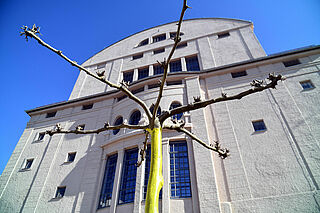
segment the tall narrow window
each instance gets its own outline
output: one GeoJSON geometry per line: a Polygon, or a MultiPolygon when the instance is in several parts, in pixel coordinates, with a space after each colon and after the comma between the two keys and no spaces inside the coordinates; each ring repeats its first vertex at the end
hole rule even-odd
{"type": "Polygon", "coordinates": [[[119,194],[119,199],[118,203],[120,204],[125,203],[129,203],[134,201],[136,178],[137,167],[135,165],[137,161],[138,157],[138,150],[136,147],[135,149],[127,150],[125,152],[123,166],[122,172],[122,176],[119,194]]]}
{"type": "MultiPolygon", "coordinates": [[[[151,145],[148,145],[147,148],[146,152],[145,165],[145,174],[144,178],[143,195],[143,199],[146,199],[147,191],[148,181],[150,172],[151,158],[151,145]]],[[[162,188],[159,195],[160,200],[162,197],[162,188]]]]}
{"type": "Polygon", "coordinates": [[[180,59],[175,61],[170,62],[170,72],[177,72],[182,71],[182,68],[180,59]]]}
{"type": "Polygon", "coordinates": [[[103,208],[111,205],[112,192],[113,188],[114,178],[116,169],[117,161],[117,154],[116,154],[109,156],[107,160],[105,170],[103,182],[101,189],[100,198],[98,208],[103,208]]]}
{"type": "MultiPolygon", "coordinates": [[[[117,126],[122,124],[123,122],[123,117],[118,117],[114,123],[114,126],[117,126]]],[[[113,135],[115,135],[121,130],[119,129],[114,129],[113,131],[113,135]]]]}
{"type": "Polygon", "coordinates": [[[188,156],[187,143],[184,141],[178,141],[176,142],[170,142],[170,182],[171,198],[191,197],[191,188],[190,173],[189,169],[188,156]]]}
{"type": "Polygon", "coordinates": [[[157,65],[153,65],[154,75],[163,74],[164,72],[164,70],[162,66],[158,64],[157,65]]]}
{"type": "Polygon", "coordinates": [[[45,132],[41,132],[43,133],[39,133],[38,137],[38,141],[42,141],[43,140],[45,136],[45,132]]]}
{"type": "Polygon", "coordinates": [[[30,169],[34,160],[35,159],[27,159],[25,165],[24,169],[30,169]]]}
{"type": "Polygon", "coordinates": [[[124,72],[123,75],[123,81],[125,82],[129,82],[130,84],[133,80],[133,71],[128,71],[130,72],[124,72]]]}
{"type": "Polygon", "coordinates": [[[64,197],[64,195],[66,190],[66,186],[59,186],[61,187],[57,187],[57,189],[56,193],[55,198],[60,198],[64,197]]]}
{"type": "Polygon", "coordinates": [[[71,163],[72,162],[74,161],[76,156],[76,152],[71,152],[73,153],[68,153],[67,162],[71,163]]]}
{"type": "MultiPolygon", "coordinates": [[[[169,110],[170,108],[170,110],[181,106],[182,105],[178,102],[173,102],[170,106],[169,110]]],[[[182,117],[183,113],[178,113],[180,114],[176,114],[172,116],[172,119],[175,119],[180,120],[182,117]]]]}
{"type": "MultiPolygon", "coordinates": [[[[159,105],[156,115],[160,115],[161,113],[161,108],[159,105]]],[[[152,105],[149,110],[150,110],[150,111],[153,115],[154,109],[154,105],[152,105]]]]}
{"type": "Polygon", "coordinates": [[[130,117],[129,124],[134,125],[138,125],[141,118],[141,114],[139,110],[137,110],[133,112],[130,117]]]}
{"type": "Polygon", "coordinates": [[[187,71],[200,71],[200,69],[198,60],[197,56],[192,56],[194,57],[189,57],[185,59],[186,61],[187,71]]]}
{"type": "Polygon", "coordinates": [[[147,66],[146,68],[142,68],[138,69],[138,80],[141,79],[145,78],[149,76],[149,69],[147,66]]]}

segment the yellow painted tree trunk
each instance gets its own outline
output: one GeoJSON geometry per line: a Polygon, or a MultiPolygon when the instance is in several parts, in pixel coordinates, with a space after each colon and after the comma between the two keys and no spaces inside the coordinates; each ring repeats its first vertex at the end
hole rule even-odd
{"type": "Polygon", "coordinates": [[[162,127],[152,129],[148,129],[149,134],[150,132],[151,138],[151,161],[149,177],[145,207],[145,212],[148,213],[158,213],[159,211],[158,205],[159,201],[159,194],[161,189],[163,185],[162,164],[162,127]]]}

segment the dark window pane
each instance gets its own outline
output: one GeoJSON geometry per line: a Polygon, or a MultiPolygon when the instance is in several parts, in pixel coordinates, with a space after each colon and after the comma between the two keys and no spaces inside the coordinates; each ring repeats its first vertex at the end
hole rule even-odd
{"type": "Polygon", "coordinates": [[[43,133],[39,133],[38,140],[40,141],[44,139],[45,135],[44,131],[43,133]]]}
{"type": "MultiPolygon", "coordinates": [[[[114,122],[114,126],[117,126],[123,123],[123,117],[118,117],[116,121],[114,122]]],[[[121,130],[119,129],[114,129],[113,132],[114,136],[115,135],[121,130]]]]}
{"type": "Polygon", "coordinates": [[[57,112],[58,111],[53,111],[55,112],[50,112],[46,114],[46,118],[55,117],[55,116],[57,112]]]}
{"type": "Polygon", "coordinates": [[[225,32],[225,33],[218,34],[218,38],[221,39],[219,38],[224,38],[230,36],[229,32],[225,32]]]}
{"type": "Polygon", "coordinates": [[[154,54],[158,54],[166,51],[165,50],[164,48],[163,48],[155,50],[153,52],[154,54]]]}
{"type": "Polygon", "coordinates": [[[88,105],[83,105],[82,108],[82,110],[86,110],[91,109],[93,108],[93,104],[86,104],[88,105]]]}
{"type": "Polygon", "coordinates": [[[182,71],[181,61],[179,60],[174,61],[170,62],[170,72],[177,72],[182,71]]]}
{"type": "Polygon", "coordinates": [[[141,68],[143,69],[138,69],[138,80],[141,79],[145,78],[149,76],[149,68],[141,68]]]}
{"type": "Polygon", "coordinates": [[[68,157],[67,161],[69,162],[73,162],[75,158],[76,154],[76,152],[72,153],[68,153],[68,157]]]}
{"type": "Polygon", "coordinates": [[[192,57],[186,58],[186,61],[187,71],[200,71],[199,63],[198,60],[197,56],[192,57]]]}
{"type": "Polygon", "coordinates": [[[287,67],[294,66],[300,64],[301,64],[299,60],[297,59],[292,60],[283,62],[284,66],[287,67]]]}
{"type": "Polygon", "coordinates": [[[143,53],[140,54],[134,55],[132,57],[133,60],[135,60],[143,57],[143,53]]]}
{"type": "Polygon", "coordinates": [[[182,42],[184,43],[179,43],[176,48],[177,49],[182,48],[187,46],[187,42],[182,42]]]}
{"type": "Polygon", "coordinates": [[[133,80],[133,71],[129,71],[131,72],[124,72],[123,75],[123,81],[125,82],[129,82],[130,84],[133,80]]]}
{"type": "Polygon", "coordinates": [[[66,189],[66,187],[64,186],[62,187],[57,187],[56,196],[54,197],[58,198],[62,198],[64,196],[66,189]]]}
{"type": "Polygon", "coordinates": [[[141,115],[140,111],[136,110],[138,111],[135,111],[131,114],[129,122],[129,124],[133,125],[137,125],[139,123],[141,116],[141,115]]]}
{"type": "MultiPolygon", "coordinates": [[[[181,104],[177,102],[173,102],[170,106],[169,110],[170,108],[170,110],[181,106],[181,104]]],[[[172,119],[175,119],[180,120],[183,114],[184,113],[180,113],[178,114],[174,115],[173,114],[172,119]]]]}
{"type": "Polygon", "coordinates": [[[266,128],[265,124],[263,120],[258,120],[260,121],[253,121],[252,123],[255,131],[262,131],[266,130],[266,128]]]}
{"type": "Polygon", "coordinates": [[[313,83],[309,80],[305,81],[300,82],[301,85],[303,89],[310,89],[314,88],[314,87],[313,83]]]}
{"type": "Polygon", "coordinates": [[[154,75],[163,74],[164,72],[164,70],[162,66],[160,65],[153,65],[154,75]]]}
{"type": "Polygon", "coordinates": [[[33,162],[34,159],[27,159],[26,162],[25,169],[27,169],[31,168],[31,166],[33,162]]]}
{"type": "Polygon", "coordinates": [[[149,39],[146,39],[142,41],[137,45],[139,46],[143,46],[148,44],[149,43],[149,39]]]}
{"type": "Polygon", "coordinates": [[[232,78],[236,78],[244,76],[248,75],[247,74],[247,72],[245,71],[239,71],[241,72],[237,72],[231,73],[232,78]]]}
{"type": "Polygon", "coordinates": [[[153,39],[153,43],[161,41],[166,39],[166,34],[160,34],[162,35],[154,36],[153,39]]]}

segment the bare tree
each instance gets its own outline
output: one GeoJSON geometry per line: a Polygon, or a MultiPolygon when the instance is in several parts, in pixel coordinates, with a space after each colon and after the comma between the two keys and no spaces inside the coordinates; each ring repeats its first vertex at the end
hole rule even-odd
{"type": "Polygon", "coordinates": [[[159,193],[163,185],[162,166],[162,130],[165,129],[173,130],[184,133],[197,142],[206,148],[215,152],[223,159],[229,155],[229,150],[225,148],[221,148],[220,143],[217,141],[207,143],[199,138],[189,130],[183,127],[185,124],[183,120],[172,119],[173,116],[178,114],[203,108],[209,105],[222,102],[240,99],[251,94],[265,90],[270,88],[274,89],[278,82],[284,78],[281,75],[269,74],[268,78],[268,83],[262,80],[253,80],[251,83],[252,88],[243,92],[229,96],[223,92],[220,97],[214,98],[207,100],[203,100],[199,97],[194,97],[194,102],[167,111],[163,111],[160,115],[156,115],[161,101],[165,83],[167,78],[169,64],[179,42],[181,42],[180,31],[185,11],[189,8],[186,0],[183,0],[183,5],[180,17],[177,26],[177,31],[173,40],[174,44],[167,58],[161,62],[157,61],[162,67],[164,71],[162,77],[158,95],[156,101],[153,105],[153,112],[150,112],[146,104],[129,90],[129,86],[128,82],[112,83],[104,77],[104,73],[92,73],[81,65],[65,56],[61,51],[54,48],[45,42],[39,37],[40,33],[40,28],[35,25],[31,28],[23,25],[21,35],[24,35],[27,41],[29,37],[38,41],[38,43],[59,55],[73,66],[77,67],[80,71],[84,71],[88,75],[106,84],[111,87],[123,92],[133,101],[140,105],[143,109],[148,119],[146,125],[132,125],[125,123],[113,126],[106,122],[101,128],[93,130],[82,130],[80,126],[73,130],[63,130],[58,123],[53,130],[48,130],[45,132],[51,136],[58,134],[98,134],[103,131],[120,129],[124,128],[131,129],[140,129],[145,131],[145,137],[144,146],[140,151],[141,159],[135,164],[139,167],[145,158],[145,154],[147,147],[147,142],[150,135],[151,137],[151,162],[146,201],[145,208],[145,212],[149,213],[158,212],[159,193]]]}

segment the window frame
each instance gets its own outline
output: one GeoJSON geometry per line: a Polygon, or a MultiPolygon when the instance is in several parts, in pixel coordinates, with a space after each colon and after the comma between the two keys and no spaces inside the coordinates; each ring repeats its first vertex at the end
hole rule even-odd
{"type": "Polygon", "coordinates": [[[181,72],[182,70],[182,66],[181,59],[177,59],[179,60],[174,60],[169,63],[169,72],[172,73],[181,72]],[[176,67],[179,67],[180,65],[180,70],[176,70],[176,67]],[[172,71],[173,67],[175,67],[174,70],[175,71],[172,71]],[[179,66],[175,66],[178,64],[179,64],[179,66]]]}
{"type": "Polygon", "coordinates": [[[152,41],[154,41],[151,43],[155,43],[166,40],[167,38],[166,33],[163,33],[152,37],[152,41]]]}
{"type": "Polygon", "coordinates": [[[144,68],[139,68],[138,71],[138,80],[139,80],[149,77],[149,67],[142,67],[144,68]]]}
{"type": "Polygon", "coordinates": [[[23,166],[22,170],[31,170],[32,164],[33,166],[34,158],[29,158],[25,160],[24,167],[23,166]]]}
{"type": "Polygon", "coordinates": [[[66,186],[58,186],[56,190],[56,193],[54,198],[59,199],[63,198],[65,195],[66,190],[66,186]],[[60,190],[62,190],[62,195],[60,194],[60,190]]]}
{"type": "Polygon", "coordinates": [[[131,71],[127,71],[123,72],[123,81],[126,82],[132,83],[133,82],[134,72],[132,69],[131,71]],[[125,79],[128,78],[130,79],[125,79]]]}
{"type": "Polygon", "coordinates": [[[263,119],[258,119],[260,120],[256,120],[252,121],[252,125],[254,130],[254,132],[263,132],[267,131],[267,128],[263,119]]]}
{"type": "Polygon", "coordinates": [[[45,132],[42,132],[38,133],[37,141],[43,141],[45,137],[46,132],[45,134],[45,132]]]}
{"type": "Polygon", "coordinates": [[[185,58],[186,65],[187,71],[200,71],[200,65],[199,60],[197,55],[193,55],[195,56],[190,56],[185,58]],[[197,68],[194,68],[195,67],[197,68]]]}
{"type": "Polygon", "coordinates": [[[141,119],[141,112],[139,110],[135,110],[130,114],[129,123],[131,125],[138,125],[141,119]],[[137,119],[133,116],[136,116],[140,118],[138,119],[137,119]],[[136,113],[140,113],[136,115],[135,115],[136,113]]]}
{"type": "MultiPolygon", "coordinates": [[[[173,101],[170,105],[169,110],[174,109],[181,106],[183,105],[181,103],[177,101],[173,101]],[[172,106],[175,104],[177,106],[172,106]]],[[[181,120],[183,116],[183,113],[178,113],[180,114],[176,114],[172,116],[171,115],[172,119],[176,120],[174,119],[181,120]]]]}
{"type": "Polygon", "coordinates": [[[300,82],[300,86],[301,86],[303,91],[311,90],[315,88],[315,87],[311,80],[310,79],[308,80],[300,81],[299,84],[300,82]],[[309,85],[307,87],[303,85],[309,85]]]}
{"type": "Polygon", "coordinates": [[[49,112],[46,114],[46,118],[52,118],[56,116],[57,112],[58,111],[51,111],[53,112],[49,112]]]}
{"type": "Polygon", "coordinates": [[[67,156],[66,163],[71,163],[75,161],[76,155],[77,152],[69,152],[67,156]]]}

